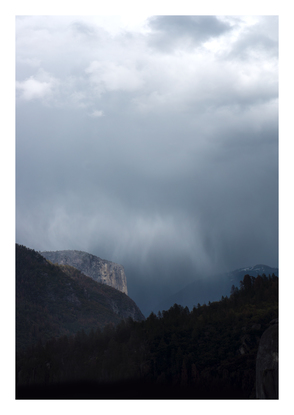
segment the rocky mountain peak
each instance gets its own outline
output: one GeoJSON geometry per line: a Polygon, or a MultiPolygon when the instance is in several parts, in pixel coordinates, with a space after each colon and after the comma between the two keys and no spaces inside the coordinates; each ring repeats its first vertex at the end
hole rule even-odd
{"type": "Polygon", "coordinates": [[[124,269],[122,265],[106,260],[100,258],[94,255],[82,251],[72,250],[62,250],[60,251],[47,251],[41,252],[41,255],[53,263],[56,263],[60,265],[69,265],[77,269],[87,276],[100,283],[108,285],[128,295],[127,285],[127,281],[124,269]]]}

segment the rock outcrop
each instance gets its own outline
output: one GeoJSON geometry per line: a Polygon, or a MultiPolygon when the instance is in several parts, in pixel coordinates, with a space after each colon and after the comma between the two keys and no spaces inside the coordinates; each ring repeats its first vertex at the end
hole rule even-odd
{"type": "Polygon", "coordinates": [[[115,326],[123,320],[131,318],[135,321],[145,320],[144,316],[133,300],[126,294],[108,285],[96,282],[93,278],[86,276],[76,268],[68,265],[53,264],[38,252],[21,245],[16,244],[16,350],[20,351],[37,344],[40,340],[44,345],[49,339],[74,335],[83,330],[86,334],[92,330],[101,329],[110,324],[115,326]]]}
{"type": "Polygon", "coordinates": [[[256,399],[278,399],[278,324],[277,320],[273,320],[272,324],[263,334],[260,341],[258,351],[256,363],[256,399]]]}
{"type": "Polygon", "coordinates": [[[77,269],[87,276],[90,277],[96,281],[110,286],[128,295],[127,282],[123,266],[107,260],[104,260],[96,256],[85,252],[74,250],[63,250],[61,251],[49,251],[41,252],[41,255],[53,263],[56,263],[60,265],[69,265],[77,269]]]}

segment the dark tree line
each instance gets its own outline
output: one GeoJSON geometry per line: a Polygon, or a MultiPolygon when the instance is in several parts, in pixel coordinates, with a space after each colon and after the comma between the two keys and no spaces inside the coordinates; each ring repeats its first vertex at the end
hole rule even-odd
{"type": "Polygon", "coordinates": [[[145,321],[135,322],[131,319],[123,320],[117,325],[109,324],[102,330],[98,328],[92,329],[87,335],[83,330],[72,336],[64,336],[33,346],[17,355],[17,395],[20,397],[42,391],[45,395],[57,393],[66,398],[66,390],[70,390],[71,397],[81,396],[82,391],[88,396],[98,398],[111,397],[130,398],[134,397],[151,398],[255,398],[255,364],[259,339],[272,320],[278,317],[278,278],[274,275],[253,277],[246,275],[241,282],[239,288],[232,287],[230,298],[224,297],[219,301],[195,307],[191,310],[176,304],[168,310],[157,314],[152,313],[145,321]]]}

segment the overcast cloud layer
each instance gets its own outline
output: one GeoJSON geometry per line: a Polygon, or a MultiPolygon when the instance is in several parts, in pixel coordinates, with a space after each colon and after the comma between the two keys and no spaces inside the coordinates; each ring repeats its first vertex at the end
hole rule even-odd
{"type": "Polygon", "coordinates": [[[78,249],[123,264],[127,274],[129,294],[146,315],[151,305],[198,277],[262,263],[278,267],[278,17],[153,16],[146,19],[144,24],[126,26],[119,18],[93,17],[33,17],[16,17],[16,241],[36,250],[78,249]]]}

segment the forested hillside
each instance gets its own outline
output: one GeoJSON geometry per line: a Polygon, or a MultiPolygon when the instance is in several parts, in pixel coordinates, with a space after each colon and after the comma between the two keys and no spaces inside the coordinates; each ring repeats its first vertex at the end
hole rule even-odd
{"type": "Polygon", "coordinates": [[[74,336],[65,335],[58,339],[52,339],[44,344],[40,343],[25,352],[19,353],[17,360],[17,397],[94,398],[166,398],[170,399],[183,398],[216,398],[220,399],[239,398],[249,399],[255,397],[256,358],[259,341],[262,334],[278,316],[278,279],[275,275],[252,277],[246,274],[239,288],[232,287],[231,297],[223,297],[221,301],[195,307],[191,311],[176,304],[168,310],[156,315],[152,313],[145,321],[134,322],[131,318],[115,326],[109,323],[102,332],[98,327],[87,334],[82,330],[74,336]]]}
{"type": "Polygon", "coordinates": [[[195,305],[199,303],[202,305],[211,301],[219,301],[222,296],[229,296],[232,285],[239,287],[239,284],[246,274],[256,277],[263,274],[267,275],[271,275],[273,274],[278,276],[278,269],[270,267],[266,265],[259,264],[252,267],[242,268],[229,272],[207,277],[199,277],[195,279],[196,280],[179,291],[161,301],[161,303],[154,307],[154,310],[167,310],[176,303],[182,305],[183,307],[188,306],[190,310],[195,305]]]}
{"type": "Polygon", "coordinates": [[[68,266],[57,266],[49,262],[36,251],[17,244],[16,249],[16,344],[17,350],[23,350],[32,345],[36,344],[40,341],[44,343],[51,338],[57,338],[61,336],[74,334],[83,329],[87,333],[94,327],[101,328],[110,323],[117,324],[124,318],[131,317],[135,320],[141,320],[145,318],[132,299],[125,294],[109,286],[97,282],[83,274],[75,268],[68,266]]]}

